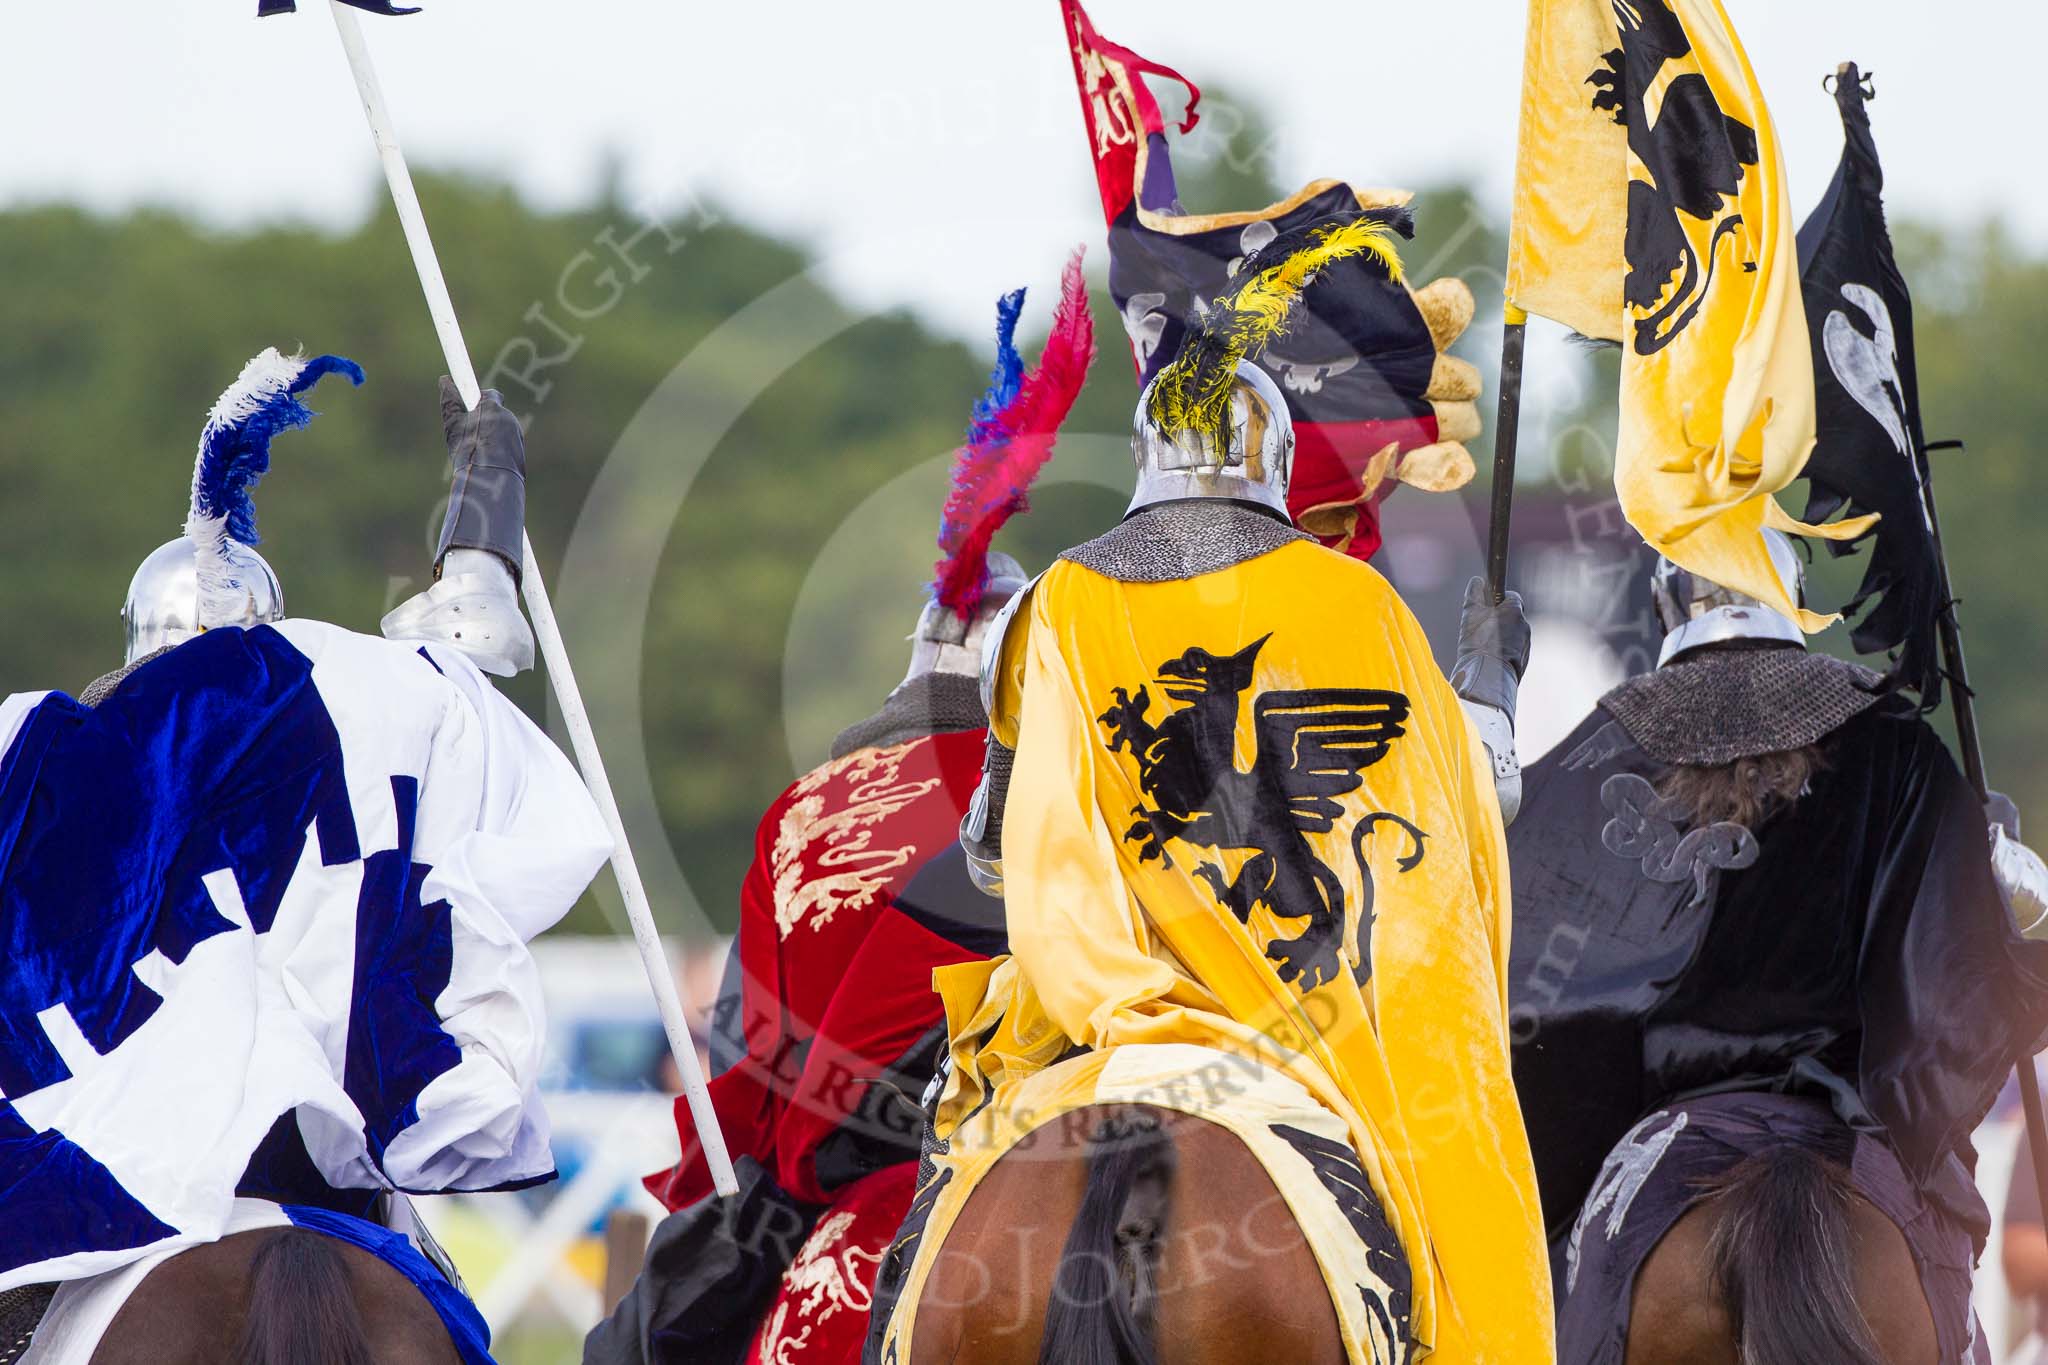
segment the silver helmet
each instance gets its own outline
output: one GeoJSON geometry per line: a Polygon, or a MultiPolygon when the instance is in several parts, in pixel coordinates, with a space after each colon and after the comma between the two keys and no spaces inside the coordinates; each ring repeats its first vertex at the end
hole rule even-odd
{"type": "Polygon", "coordinates": [[[210,409],[199,442],[184,537],[160,546],[141,563],[131,580],[122,613],[126,628],[126,663],[186,641],[210,628],[251,626],[284,619],[283,594],[275,572],[250,545],[257,539],[252,490],[270,466],[270,443],[278,433],[307,425],[315,415],[301,400],[324,376],[340,373],[359,385],[364,381],[361,368],[342,356],[284,356],[273,346],[253,357],[210,409]]]}
{"type": "MultiPolygon", "coordinates": [[[[125,663],[130,664],[160,649],[182,643],[202,632],[196,547],[190,538],[184,537],[165,543],[146,557],[133,575],[121,613],[126,629],[125,663]]],[[[215,624],[249,626],[285,619],[283,593],[277,576],[260,554],[239,542],[228,541],[225,551],[226,563],[240,592],[239,611],[215,624]]]]}
{"type": "Polygon", "coordinates": [[[1018,561],[1004,553],[991,551],[987,556],[988,579],[979,606],[969,620],[963,621],[957,611],[934,600],[927,600],[912,638],[912,657],[904,683],[930,673],[954,674],[974,678],[981,674],[984,639],[990,624],[1030,581],[1018,561]]]}
{"type": "MultiPolygon", "coordinates": [[[[1700,646],[1741,639],[1784,642],[1805,647],[1805,635],[1795,621],[1752,597],[1714,583],[1661,557],[1651,579],[1653,600],[1666,633],[1658,659],[1659,667],[1700,646]]],[[[1762,532],[1773,565],[1794,601],[1804,605],[1804,568],[1789,536],[1774,529],[1762,532]]]]}
{"type": "Polygon", "coordinates": [[[1284,398],[1274,380],[1257,364],[1243,359],[1236,364],[1227,423],[1223,425],[1221,442],[1203,432],[1168,432],[1149,413],[1151,386],[1141,395],[1134,420],[1132,444],[1139,474],[1131,509],[1165,501],[1192,498],[1242,499],[1260,503],[1286,515],[1295,444],[1293,422],[1284,398]]]}

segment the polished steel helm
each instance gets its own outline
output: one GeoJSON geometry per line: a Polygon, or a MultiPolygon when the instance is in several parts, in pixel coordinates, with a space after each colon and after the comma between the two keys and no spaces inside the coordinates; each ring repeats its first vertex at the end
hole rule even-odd
{"type": "MultiPolygon", "coordinates": [[[[1661,557],[1652,578],[1652,595],[1666,633],[1658,661],[1661,666],[1700,646],[1740,639],[1788,642],[1804,647],[1806,638],[1796,622],[1752,597],[1727,588],[1682,568],[1661,557]]],[[[1774,567],[1795,602],[1804,605],[1804,568],[1789,536],[1774,529],[1762,532],[1774,567]]]]}
{"type": "Polygon", "coordinates": [[[1020,564],[1008,554],[990,552],[987,557],[988,580],[979,606],[971,620],[963,622],[957,612],[934,601],[927,601],[911,639],[913,646],[912,659],[904,683],[933,672],[979,677],[984,637],[990,623],[1029,582],[1020,564]]]}
{"type": "MultiPolygon", "coordinates": [[[[201,633],[196,549],[191,539],[184,536],[160,546],[145,559],[133,575],[122,611],[127,640],[124,663],[131,663],[162,648],[182,643],[201,633]]],[[[239,612],[220,624],[248,626],[284,619],[283,593],[275,573],[258,552],[237,542],[229,541],[225,557],[242,596],[239,612]]]]}
{"type": "Polygon", "coordinates": [[[1192,498],[1241,499],[1260,503],[1286,515],[1287,488],[1291,477],[1295,440],[1291,415],[1276,382],[1256,363],[1239,361],[1231,393],[1229,417],[1220,441],[1201,432],[1166,432],[1149,414],[1150,387],[1141,396],[1135,417],[1132,444],[1139,474],[1131,509],[1165,501],[1192,498]]]}

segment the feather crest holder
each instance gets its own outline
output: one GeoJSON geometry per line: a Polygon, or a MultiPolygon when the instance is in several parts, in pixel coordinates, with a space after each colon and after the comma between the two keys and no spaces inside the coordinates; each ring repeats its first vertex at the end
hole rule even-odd
{"type": "Polygon", "coordinates": [[[1005,296],[998,304],[998,357],[989,389],[975,405],[967,443],[956,452],[951,487],[944,509],[938,543],[943,556],[935,566],[934,599],[966,623],[980,610],[988,581],[987,558],[996,532],[1013,516],[1027,508],[1027,490],[1051,458],[1060,428],[1081,390],[1097,351],[1082,265],[1085,249],[1076,249],[1066,265],[1052,328],[1036,366],[1026,375],[1013,340],[1025,297],[1022,289],[1005,296]]]}
{"type": "Polygon", "coordinates": [[[1396,241],[1410,230],[1406,208],[1371,211],[1333,221],[1327,220],[1280,235],[1243,263],[1231,285],[1200,315],[1176,358],[1158,374],[1147,395],[1147,414],[1165,433],[1203,436],[1214,450],[1223,450],[1238,362],[1255,359],[1286,330],[1302,295],[1323,270],[1340,261],[1363,257],[1375,263],[1394,283],[1403,279],[1396,241]]]}
{"type": "Polygon", "coordinates": [[[286,357],[271,347],[249,361],[238,378],[213,404],[200,438],[185,534],[194,547],[198,572],[200,627],[213,628],[238,619],[249,592],[231,555],[232,545],[255,546],[259,541],[252,490],[269,468],[269,444],[278,433],[308,425],[315,414],[299,398],[327,374],[342,373],[359,386],[365,375],[355,362],[335,355],[286,357]]]}

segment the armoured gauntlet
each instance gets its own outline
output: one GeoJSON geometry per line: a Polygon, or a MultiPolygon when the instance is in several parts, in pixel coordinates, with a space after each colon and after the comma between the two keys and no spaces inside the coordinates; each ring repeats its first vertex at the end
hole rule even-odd
{"type": "Polygon", "coordinates": [[[450,499],[435,558],[435,584],[386,616],[380,626],[386,638],[440,643],[463,652],[486,672],[506,678],[533,666],[535,642],[517,602],[517,578],[524,557],[524,435],[496,391],[485,391],[476,409],[466,410],[451,379],[443,376],[440,388],[441,415],[452,469],[450,499]]]}
{"type": "Polygon", "coordinates": [[[1507,592],[1502,603],[1494,603],[1483,579],[1475,577],[1467,584],[1461,616],[1458,659],[1449,680],[1489,751],[1504,822],[1512,823],[1521,801],[1521,771],[1514,741],[1514,721],[1520,680],[1527,668],[1532,636],[1517,593],[1507,592]]]}
{"type": "Polygon", "coordinates": [[[523,432],[495,389],[484,391],[475,410],[466,410],[451,379],[443,375],[440,390],[441,417],[451,464],[451,494],[436,556],[437,571],[452,549],[487,550],[503,559],[516,580],[523,558],[525,475],[523,432]]]}
{"type": "Polygon", "coordinates": [[[1986,808],[1990,821],[1991,856],[1994,878],[2020,930],[2030,938],[2048,938],[2048,867],[2037,853],[2020,841],[2019,813],[2014,803],[2002,793],[1992,792],[1986,808]]]}

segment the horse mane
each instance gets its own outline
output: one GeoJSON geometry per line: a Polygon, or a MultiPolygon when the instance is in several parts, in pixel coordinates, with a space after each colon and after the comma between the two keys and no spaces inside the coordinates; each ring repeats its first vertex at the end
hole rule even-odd
{"type": "Polygon", "coordinates": [[[1797,1143],[1782,1142],[1741,1162],[1709,1185],[1706,1197],[1719,1207],[1706,1250],[1708,1275],[1730,1318],[1741,1365],[1883,1365],[1884,1360],[1856,1298],[1856,1249],[1848,1212],[1858,1196],[1847,1171],[1797,1143]]]}
{"type": "Polygon", "coordinates": [[[1114,1108],[1087,1137],[1087,1171],[1083,1199],[1058,1262],[1038,1359],[1040,1365],[1156,1365],[1159,1266],[1178,1155],[1163,1112],[1150,1106],[1130,1105],[1114,1108]]]}

